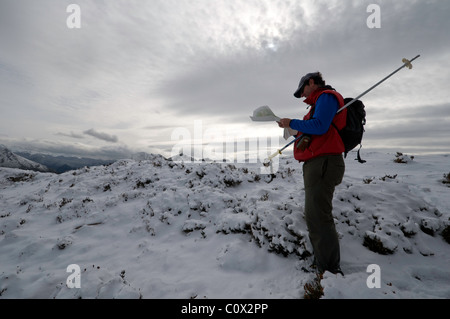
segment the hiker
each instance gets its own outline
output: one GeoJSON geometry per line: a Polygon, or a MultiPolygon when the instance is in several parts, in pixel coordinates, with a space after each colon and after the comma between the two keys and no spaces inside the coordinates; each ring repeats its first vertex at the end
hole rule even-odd
{"type": "Polygon", "coordinates": [[[338,131],[346,125],[346,110],[337,114],[338,109],[345,105],[343,97],[330,86],[326,85],[320,72],[306,74],[301,78],[298,88],[294,94],[296,98],[307,98],[303,101],[310,106],[310,111],[302,120],[283,118],[277,124],[282,128],[289,128],[298,131],[297,137],[304,135],[304,137],[294,144],[294,158],[303,163],[303,173],[305,192],[305,205],[304,212],[310,239],[314,252],[314,265],[320,274],[329,271],[334,274],[343,274],[340,267],[340,247],[332,213],[332,200],[335,189],[342,181],[345,169],[343,154],[345,148],[338,131]]]}

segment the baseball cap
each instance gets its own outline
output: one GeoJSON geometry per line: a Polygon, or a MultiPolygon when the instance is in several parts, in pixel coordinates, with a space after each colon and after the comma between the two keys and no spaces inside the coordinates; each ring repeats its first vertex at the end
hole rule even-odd
{"type": "Polygon", "coordinates": [[[297,98],[301,98],[301,95],[303,91],[303,88],[309,79],[310,79],[315,76],[320,75],[320,73],[319,72],[315,72],[313,73],[309,73],[302,77],[299,84],[298,88],[294,94],[295,97],[297,98]]]}

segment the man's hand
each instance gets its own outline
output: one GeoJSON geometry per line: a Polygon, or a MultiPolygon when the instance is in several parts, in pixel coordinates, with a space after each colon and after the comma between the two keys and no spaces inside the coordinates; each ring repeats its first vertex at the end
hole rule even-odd
{"type": "Polygon", "coordinates": [[[281,120],[277,122],[279,126],[279,127],[284,128],[290,128],[290,123],[291,119],[287,118],[282,118],[284,119],[279,119],[281,120]]]}

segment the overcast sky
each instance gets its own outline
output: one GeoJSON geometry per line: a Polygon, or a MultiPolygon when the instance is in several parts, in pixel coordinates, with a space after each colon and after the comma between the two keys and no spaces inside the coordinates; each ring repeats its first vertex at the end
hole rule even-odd
{"type": "Polygon", "coordinates": [[[412,70],[403,70],[363,98],[367,111],[367,126],[363,145],[368,149],[381,147],[412,154],[426,152],[450,153],[450,34],[450,1],[437,0],[401,1],[328,0],[324,1],[299,0],[81,0],[0,0],[0,142],[13,149],[81,156],[122,157],[131,152],[145,152],[169,155],[181,138],[180,132],[189,132],[196,143],[207,143],[206,136],[230,136],[239,139],[278,137],[283,133],[275,123],[253,123],[249,117],[257,107],[268,104],[279,117],[302,118],[306,111],[306,104],[292,96],[301,76],[309,72],[320,71],[327,82],[347,97],[355,97],[402,65],[402,58],[412,58],[420,54],[412,70]],[[81,10],[81,28],[69,28],[67,6],[72,3],[78,4],[81,10]],[[380,28],[368,28],[367,20],[373,12],[366,12],[370,3],[380,7],[380,28]]]}

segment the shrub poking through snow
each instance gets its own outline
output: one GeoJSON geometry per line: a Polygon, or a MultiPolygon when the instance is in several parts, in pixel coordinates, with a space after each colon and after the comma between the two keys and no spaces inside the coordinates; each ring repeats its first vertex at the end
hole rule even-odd
{"type": "Polygon", "coordinates": [[[447,225],[442,232],[442,234],[441,234],[443,238],[446,242],[450,244],[450,225],[447,225]]]}
{"type": "Polygon", "coordinates": [[[409,156],[400,152],[397,152],[395,156],[394,162],[397,163],[403,163],[405,164],[410,162],[414,160],[414,156],[409,156]]]}
{"type": "Polygon", "coordinates": [[[396,247],[391,244],[388,240],[372,232],[368,231],[367,231],[364,237],[364,241],[363,246],[367,247],[370,250],[374,252],[378,253],[382,255],[388,255],[393,254],[396,248],[396,247]]]}
{"type": "Polygon", "coordinates": [[[322,275],[318,274],[317,275],[312,282],[306,283],[304,286],[304,299],[320,299],[324,294],[324,289],[322,285],[321,286],[322,275]]]}
{"type": "Polygon", "coordinates": [[[446,174],[445,173],[443,177],[445,178],[442,180],[443,185],[444,184],[448,184],[446,185],[450,186],[450,173],[446,174]]]}

